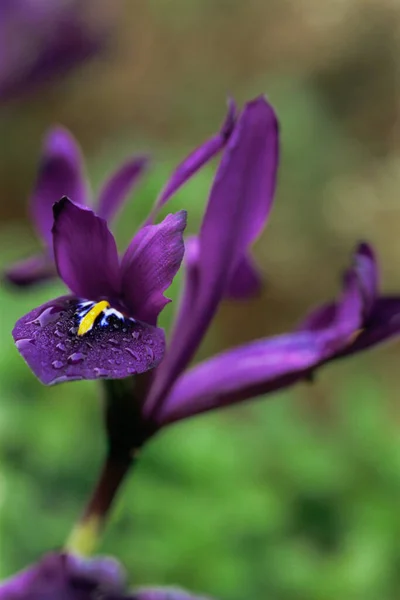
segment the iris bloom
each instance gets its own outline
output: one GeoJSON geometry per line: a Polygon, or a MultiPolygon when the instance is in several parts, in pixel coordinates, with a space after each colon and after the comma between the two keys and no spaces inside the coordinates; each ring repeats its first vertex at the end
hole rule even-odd
{"type": "Polygon", "coordinates": [[[181,590],[173,589],[152,588],[128,591],[125,576],[122,569],[117,562],[109,558],[82,559],[72,555],[52,553],[46,556],[37,564],[31,567],[0,584],[0,600],[93,600],[98,598],[104,600],[207,600],[181,590]]]}
{"type": "MultiPolygon", "coordinates": [[[[38,183],[32,199],[33,216],[39,230],[47,242],[47,253],[11,270],[13,280],[29,282],[53,273],[55,263],[59,276],[74,294],[53,300],[35,309],[16,323],[13,334],[18,349],[38,378],[47,385],[73,379],[118,379],[145,372],[158,364],[164,353],[164,332],[156,327],[157,317],[168,301],[163,294],[171,283],[182,261],[184,250],[182,235],[186,225],[186,215],[184,211],[168,216],[159,224],[154,225],[151,219],[139,230],[121,260],[118,256],[115,241],[104,220],[114,214],[144,166],[140,159],[127,163],[108,181],[100,195],[98,206],[99,216],[83,204],[86,197],[77,148],[66,132],[57,130],[50,135],[38,183]],[[50,206],[60,191],[67,188],[74,202],[65,197],[54,205],[54,223],[50,211],[50,206]],[[32,271],[32,261],[38,263],[32,271]]],[[[231,134],[235,123],[235,107],[230,103],[227,117],[220,131],[194,151],[173,173],[157,204],[157,210],[200,168],[224,146],[231,134]]]]}
{"type": "MultiPolygon", "coordinates": [[[[18,286],[28,286],[56,276],[51,228],[53,224],[53,204],[63,196],[68,196],[76,205],[93,205],[90,189],[86,177],[80,147],[74,138],[66,129],[55,127],[49,131],[44,140],[43,149],[36,181],[29,203],[30,216],[44,247],[42,252],[10,267],[6,273],[7,280],[18,286]]],[[[109,222],[113,219],[147,167],[147,158],[142,156],[130,158],[117,169],[105,182],[100,190],[95,206],[98,215],[109,222]]]]}
{"type": "MultiPolygon", "coordinates": [[[[212,188],[199,235],[187,241],[184,291],[167,351],[163,357],[163,337],[156,325],[157,316],[166,303],[162,293],[171,282],[183,256],[182,234],[185,224],[185,214],[170,215],[159,225],[147,224],[133,240],[119,267],[113,240],[104,222],[91,212],[63,200],[56,207],[53,231],[55,256],[60,276],[77,296],[51,302],[20,319],[13,332],[19,350],[38,377],[46,384],[78,378],[119,378],[145,370],[160,363],[147,384],[140,410],[146,431],[154,431],[168,424],[209,410],[273,391],[310,377],[317,368],[328,361],[359,351],[396,335],[400,324],[400,297],[380,297],[378,287],[378,269],[372,248],[362,243],[356,250],[352,267],[346,272],[341,299],[315,310],[294,332],[268,339],[261,339],[218,355],[188,370],[189,365],[219,306],[238,274],[248,262],[249,249],[265,225],[272,207],[276,182],[279,148],[277,120],[271,107],[262,96],[247,104],[241,114],[229,128],[229,135],[219,134],[217,146],[226,145],[212,188]],[[134,348],[126,345],[138,327],[143,328],[134,348]],[[141,358],[137,362],[130,351],[141,358]]],[[[158,200],[151,218],[190,174],[216,152],[210,140],[181,163],[158,200]]]]}
{"type": "Polygon", "coordinates": [[[107,31],[105,25],[88,19],[80,3],[75,0],[55,0],[44,2],[40,0],[2,0],[0,4],[0,100],[5,100],[20,94],[56,76],[64,73],[87,59],[97,54],[105,45],[107,38],[107,31]]]}

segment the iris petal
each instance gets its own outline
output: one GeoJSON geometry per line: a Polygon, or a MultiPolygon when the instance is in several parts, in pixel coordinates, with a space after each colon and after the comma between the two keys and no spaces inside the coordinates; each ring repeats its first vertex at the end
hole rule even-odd
{"type": "Polygon", "coordinates": [[[163,293],[171,284],[180,266],[184,253],[183,233],[186,226],[186,220],[187,216],[184,210],[177,213],[168,215],[160,224],[145,226],[135,235],[122,260],[121,269],[123,299],[130,312],[138,318],[155,326],[159,314],[169,301],[163,293]]]}
{"type": "Polygon", "coordinates": [[[109,222],[116,214],[129,194],[135,187],[139,183],[142,176],[147,168],[149,162],[147,157],[134,157],[126,162],[114,172],[108,180],[104,184],[100,192],[96,211],[98,215],[109,222]]]}
{"type": "Polygon", "coordinates": [[[52,250],[52,237],[51,233],[53,222],[53,205],[64,196],[68,196],[75,204],[85,204],[88,196],[87,186],[83,169],[83,160],[79,146],[75,139],[65,128],[55,127],[49,131],[44,141],[44,146],[35,187],[30,200],[30,210],[32,218],[38,232],[52,250]]]}
{"type": "Polygon", "coordinates": [[[14,327],[13,336],[18,350],[34,373],[42,383],[49,385],[69,380],[110,378],[117,379],[144,372],[153,368],[160,362],[164,354],[165,342],[163,330],[129,318],[112,308],[99,314],[92,327],[83,335],[78,335],[79,325],[84,315],[96,304],[71,296],[64,296],[51,301],[35,309],[20,319],[14,327]]]}
{"type": "Polygon", "coordinates": [[[52,279],[56,274],[54,262],[48,254],[44,252],[39,254],[18,262],[9,267],[5,272],[5,279],[14,285],[22,287],[52,279]]]}
{"type": "Polygon", "coordinates": [[[54,252],[58,273],[70,290],[77,295],[88,298],[95,298],[103,296],[118,296],[120,284],[119,262],[115,240],[108,228],[106,222],[89,209],[75,205],[67,198],[63,198],[54,205],[54,221],[53,230],[54,252]]]}

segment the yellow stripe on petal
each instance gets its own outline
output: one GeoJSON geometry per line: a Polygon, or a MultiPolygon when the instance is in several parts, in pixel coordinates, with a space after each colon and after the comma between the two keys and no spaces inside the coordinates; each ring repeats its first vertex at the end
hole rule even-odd
{"type": "Polygon", "coordinates": [[[107,309],[110,308],[110,304],[106,301],[100,301],[94,305],[82,319],[79,325],[78,331],[78,335],[82,336],[91,330],[97,317],[107,309]]]}

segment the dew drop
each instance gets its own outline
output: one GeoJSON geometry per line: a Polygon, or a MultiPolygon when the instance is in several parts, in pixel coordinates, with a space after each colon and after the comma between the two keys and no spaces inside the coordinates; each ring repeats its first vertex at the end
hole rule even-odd
{"type": "Polygon", "coordinates": [[[126,351],[127,352],[137,361],[141,360],[140,359],[139,355],[134,351],[130,348],[129,347],[125,348],[126,351]]]}
{"type": "Polygon", "coordinates": [[[78,331],[78,328],[76,327],[70,327],[72,328],[68,328],[70,329],[68,330],[71,335],[76,335],[78,331]]]}
{"type": "Polygon", "coordinates": [[[57,349],[64,352],[66,350],[66,346],[61,342],[56,345],[56,347],[57,349]]]}
{"type": "Polygon", "coordinates": [[[69,364],[77,364],[83,361],[85,357],[85,355],[79,352],[78,352],[71,354],[67,359],[69,364]]]}
{"type": "Polygon", "coordinates": [[[43,311],[35,320],[34,323],[39,325],[39,326],[43,327],[58,320],[64,312],[62,308],[58,306],[50,306],[43,311]]]}
{"type": "Polygon", "coordinates": [[[125,326],[123,329],[122,327],[122,332],[125,333],[127,332],[127,328],[125,326]]]}
{"type": "Polygon", "coordinates": [[[138,331],[133,331],[132,333],[132,337],[136,340],[138,340],[140,337],[140,332],[138,331]]]}
{"type": "Polygon", "coordinates": [[[34,345],[35,345],[35,341],[33,339],[29,338],[23,338],[21,339],[15,341],[17,342],[15,342],[18,349],[18,350],[23,351],[29,348],[34,345]]]}
{"type": "Polygon", "coordinates": [[[53,368],[56,369],[61,369],[64,365],[61,361],[57,360],[56,360],[51,363],[53,368]]]}
{"type": "Polygon", "coordinates": [[[54,334],[55,336],[60,338],[64,337],[64,334],[60,331],[57,329],[55,329],[54,334]]]}

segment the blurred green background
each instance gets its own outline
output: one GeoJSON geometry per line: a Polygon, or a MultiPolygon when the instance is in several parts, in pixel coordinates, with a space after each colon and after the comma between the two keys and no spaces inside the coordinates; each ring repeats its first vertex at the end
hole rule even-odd
{"type": "MultiPolygon", "coordinates": [[[[121,0],[109,53],[60,80],[0,107],[0,252],[2,266],[36,249],[38,243],[26,215],[26,203],[33,182],[43,133],[56,122],[69,127],[83,146],[90,178],[95,190],[117,163],[131,153],[149,151],[154,157],[153,168],[115,225],[121,248],[140,224],[177,160],[216,130],[223,118],[227,92],[241,102],[264,91],[275,106],[281,122],[282,158],[277,199],[268,228],[256,245],[255,254],[267,282],[262,297],[243,303],[224,303],[198,357],[247,340],[290,329],[308,308],[336,294],[353,245],[361,238],[374,242],[381,260],[384,290],[399,290],[400,175],[399,94],[400,8],[395,0],[337,0],[325,3],[314,0],[121,0]]],[[[400,523],[399,346],[395,345],[324,368],[313,385],[302,384],[287,392],[180,424],[163,433],[146,448],[135,473],[119,498],[100,551],[115,555],[126,565],[133,584],[178,584],[227,600],[394,600],[400,597],[400,523]]],[[[8,575],[63,543],[93,484],[103,455],[101,412],[96,383],[75,383],[45,389],[35,379],[15,350],[10,333],[16,319],[34,306],[64,291],[54,283],[34,292],[17,293],[1,288],[0,389],[0,578],[8,575]]],[[[190,233],[198,229],[214,170],[211,166],[196,177],[167,208],[188,208],[190,233]]],[[[174,304],[166,308],[162,323],[168,328],[173,317],[174,304]]],[[[170,292],[175,299],[180,289],[179,277],[170,292]]]]}

